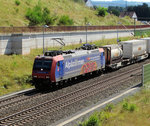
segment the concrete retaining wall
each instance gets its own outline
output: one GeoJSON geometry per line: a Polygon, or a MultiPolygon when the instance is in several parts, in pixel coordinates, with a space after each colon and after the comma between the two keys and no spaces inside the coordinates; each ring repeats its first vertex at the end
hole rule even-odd
{"type": "MultiPolygon", "coordinates": [[[[43,48],[43,34],[41,33],[37,34],[20,34],[4,35],[0,35],[0,53],[1,55],[6,54],[24,54],[22,55],[28,54],[30,53],[30,49],[43,48]]],[[[44,39],[45,47],[49,47],[60,46],[60,44],[53,40],[51,39],[54,38],[63,38],[65,43],[65,45],[74,44],[75,44],[86,41],[86,33],[85,31],[79,32],[68,32],[50,33],[45,33],[44,35],[44,39]]],[[[117,31],[112,30],[110,31],[88,31],[87,34],[87,41],[89,42],[95,41],[97,40],[113,38],[117,38],[117,31]]],[[[119,31],[118,32],[118,36],[120,37],[133,36],[130,34],[134,32],[133,31],[129,31],[121,30],[119,31]]]]}

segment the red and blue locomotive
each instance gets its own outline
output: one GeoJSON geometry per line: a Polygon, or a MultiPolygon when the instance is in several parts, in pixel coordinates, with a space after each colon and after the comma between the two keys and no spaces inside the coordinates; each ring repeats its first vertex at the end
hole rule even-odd
{"type": "MultiPolygon", "coordinates": [[[[64,51],[48,51],[42,56],[38,56],[35,58],[32,75],[33,81],[34,84],[37,89],[41,89],[44,87],[48,87],[52,86],[58,82],[59,82],[83,75],[84,75],[91,72],[105,69],[105,59],[104,50],[103,48],[99,48],[90,50],[89,51],[88,48],[86,50],[82,49],[83,50],[64,51]]],[[[90,45],[84,45],[84,47],[88,47],[90,45]]]]}

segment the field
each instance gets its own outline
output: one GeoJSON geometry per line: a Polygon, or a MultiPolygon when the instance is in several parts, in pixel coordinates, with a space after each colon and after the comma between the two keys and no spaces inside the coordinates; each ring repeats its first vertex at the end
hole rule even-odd
{"type": "MultiPolygon", "coordinates": [[[[22,0],[24,1],[18,0],[0,0],[0,24],[1,27],[10,26],[28,26],[29,22],[26,18],[25,16],[28,9],[28,8],[32,8],[40,2],[41,7],[47,7],[50,11],[51,16],[57,16],[58,18],[63,15],[67,15],[72,19],[74,20],[74,25],[81,26],[85,25],[85,17],[91,25],[116,25],[119,21],[126,25],[134,25],[133,20],[128,17],[123,18],[119,19],[119,18],[113,15],[108,14],[106,17],[99,17],[96,15],[96,11],[87,7],[83,4],[81,4],[77,3],[72,0],[22,0]]],[[[55,21],[57,22],[53,25],[56,25],[58,21],[55,21]]]]}

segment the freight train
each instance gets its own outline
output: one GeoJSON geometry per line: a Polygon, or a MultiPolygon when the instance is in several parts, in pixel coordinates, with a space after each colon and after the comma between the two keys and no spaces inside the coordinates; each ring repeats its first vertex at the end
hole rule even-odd
{"type": "Polygon", "coordinates": [[[97,47],[93,45],[87,44],[85,44],[79,48],[75,50],[63,51],[59,51],[55,50],[51,51],[46,51],[44,55],[40,56],[37,56],[34,61],[33,69],[32,74],[33,83],[34,83],[36,89],[40,90],[42,89],[51,87],[57,83],[68,80],[73,78],[91,73],[98,71],[105,71],[108,69],[116,69],[142,60],[147,59],[150,53],[150,44],[149,39],[143,39],[139,40],[135,40],[125,41],[118,44],[108,45],[100,47],[97,47]]]}

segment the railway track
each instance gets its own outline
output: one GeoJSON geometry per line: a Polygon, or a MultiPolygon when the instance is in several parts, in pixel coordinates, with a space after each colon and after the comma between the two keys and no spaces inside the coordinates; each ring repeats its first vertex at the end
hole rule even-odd
{"type": "MultiPolygon", "coordinates": [[[[0,100],[0,111],[16,105],[23,104],[21,103],[25,102],[38,98],[46,96],[46,94],[40,94],[35,90],[34,90],[27,92],[18,94],[10,97],[6,98],[0,100]]],[[[149,62],[149,59],[147,62],[146,60],[144,64],[147,64],[145,63],[149,62]]]]}
{"type": "Polygon", "coordinates": [[[40,95],[36,90],[32,90],[32,91],[25,93],[23,93],[9,97],[5,99],[0,100],[0,111],[7,108],[17,105],[32,99],[35,98],[39,97],[40,95]]]}
{"type": "Polygon", "coordinates": [[[0,119],[0,126],[9,125],[24,125],[24,123],[27,123],[33,120],[35,120],[42,116],[43,116],[49,113],[52,113],[61,109],[72,104],[82,100],[83,99],[87,97],[89,97],[96,94],[109,88],[114,87],[118,85],[122,82],[126,81],[134,77],[131,75],[136,75],[141,74],[141,67],[138,67],[125,72],[124,72],[120,74],[106,79],[102,81],[97,82],[83,88],[79,89],[75,91],[64,95],[48,101],[42,103],[32,107],[19,112],[13,114],[6,117],[0,119]]]}

